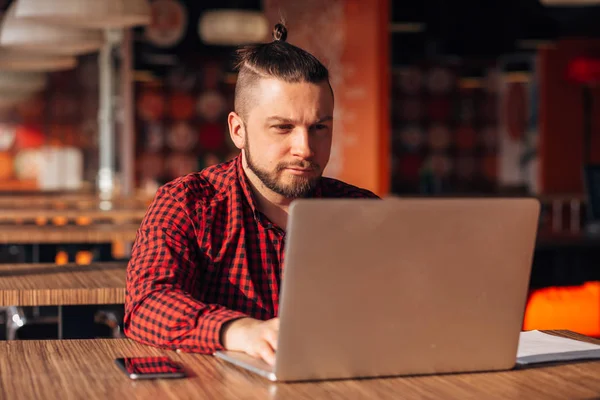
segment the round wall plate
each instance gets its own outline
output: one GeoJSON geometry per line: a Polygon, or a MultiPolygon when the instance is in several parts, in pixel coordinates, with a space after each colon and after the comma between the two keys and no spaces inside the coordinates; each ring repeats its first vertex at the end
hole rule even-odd
{"type": "Polygon", "coordinates": [[[151,4],[151,11],[152,19],[150,24],[145,29],[144,34],[149,43],[157,47],[164,48],[173,47],[181,41],[186,32],[188,24],[188,13],[185,7],[178,0],[154,0],[151,4]]]}

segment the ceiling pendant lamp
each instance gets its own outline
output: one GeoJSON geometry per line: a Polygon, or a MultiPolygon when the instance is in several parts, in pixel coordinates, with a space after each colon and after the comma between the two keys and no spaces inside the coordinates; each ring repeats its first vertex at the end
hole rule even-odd
{"type": "Polygon", "coordinates": [[[94,52],[100,49],[104,42],[103,32],[99,30],[77,28],[66,26],[61,26],[38,22],[23,18],[19,18],[15,16],[17,1],[10,6],[2,20],[0,27],[0,47],[9,48],[45,53],[76,55],[94,52]]]}
{"type": "Polygon", "coordinates": [[[249,10],[221,9],[223,10],[210,10],[203,13],[199,21],[198,28],[198,32],[200,37],[204,43],[212,45],[237,46],[242,44],[263,42],[268,37],[269,31],[268,20],[262,12],[249,10]]]}
{"type": "Polygon", "coordinates": [[[113,55],[113,49],[118,46],[122,39],[122,29],[137,26],[150,24],[151,20],[150,3],[146,0],[15,0],[15,17],[46,24],[83,28],[100,29],[104,30],[104,44],[100,50],[98,59],[99,65],[99,128],[98,143],[99,157],[97,185],[100,197],[104,200],[109,201],[115,193],[116,171],[115,144],[115,93],[113,55]]]}
{"type": "Polygon", "coordinates": [[[151,20],[150,7],[148,0],[29,0],[16,0],[15,14],[17,18],[25,18],[36,21],[67,26],[102,29],[109,28],[122,28],[149,24],[151,20]]]}
{"type": "Polygon", "coordinates": [[[38,72],[26,72],[4,71],[0,71],[0,91],[23,92],[36,92],[44,89],[47,83],[47,77],[44,73],[38,72]]]}
{"type": "Polygon", "coordinates": [[[66,70],[74,68],[77,64],[77,58],[70,56],[43,54],[36,54],[20,51],[0,48],[0,71],[36,72],[48,72],[66,70]]]}

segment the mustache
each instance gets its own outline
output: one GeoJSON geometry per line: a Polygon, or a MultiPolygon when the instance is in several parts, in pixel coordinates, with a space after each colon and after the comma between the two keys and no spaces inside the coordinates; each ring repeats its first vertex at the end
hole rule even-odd
{"type": "Polygon", "coordinates": [[[281,171],[287,168],[296,168],[314,170],[318,170],[320,166],[316,163],[309,161],[302,161],[300,162],[280,164],[279,164],[277,168],[278,171],[281,171]]]}

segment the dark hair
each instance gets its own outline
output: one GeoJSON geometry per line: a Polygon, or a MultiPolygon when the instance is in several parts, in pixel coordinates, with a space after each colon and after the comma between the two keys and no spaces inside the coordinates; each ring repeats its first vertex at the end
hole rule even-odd
{"type": "Polygon", "coordinates": [[[310,83],[320,83],[329,80],[329,73],[326,67],[314,56],[308,52],[287,42],[287,28],[279,22],[274,28],[272,33],[274,41],[268,43],[254,44],[244,46],[238,49],[236,67],[239,72],[235,92],[235,111],[239,114],[245,114],[248,110],[250,89],[262,78],[275,78],[291,83],[305,82],[310,83]]]}

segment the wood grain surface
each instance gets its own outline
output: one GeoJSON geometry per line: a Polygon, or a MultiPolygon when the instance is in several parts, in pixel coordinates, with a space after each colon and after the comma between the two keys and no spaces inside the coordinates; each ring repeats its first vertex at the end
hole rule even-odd
{"type": "Polygon", "coordinates": [[[0,226],[0,243],[19,244],[75,243],[108,243],[116,241],[132,242],[135,239],[140,223],[134,224],[95,224],[87,226],[53,226],[49,225],[43,226],[12,225],[8,226],[0,226]]]}
{"type": "Polygon", "coordinates": [[[126,263],[96,263],[89,265],[79,265],[69,264],[65,265],[45,264],[0,264],[0,306],[39,306],[62,305],[105,304],[123,304],[125,299],[126,263]]]}
{"type": "MultiPolygon", "coordinates": [[[[600,361],[580,362],[491,373],[480,373],[315,382],[291,383],[272,383],[263,378],[210,356],[167,351],[145,346],[127,339],[98,339],[89,340],[39,341],[35,340],[0,342],[0,398],[13,400],[46,398],[51,399],[217,399],[370,399],[537,399],[598,398],[600,394],[600,361]],[[166,355],[183,365],[189,376],[184,379],[172,380],[134,381],[125,376],[114,363],[115,358],[126,356],[153,356],[166,355]]],[[[578,335],[558,331],[556,334],[592,341],[578,335]]]]}
{"type": "MultiPolygon", "coordinates": [[[[52,208],[77,208],[82,209],[99,207],[100,203],[105,202],[96,195],[91,193],[87,194],[62,194],[40,193],[26,195],[22,194],[18,195],[0,195],[0,208],[33,208],[37,207],[52,208]]],[[[152,201],[152,196],[145,196],[137,195],[130,197],[116,197],[110,200],[110,203],[116,207],[145,207],[152,201]]]]}
{"type": "Polygon", "coordinates": [[[45,208],[38,207],[36,208],[9,208],[5,207],[0,209],[0,223],[13,222],[19,220],[25,222],[34,222],[40,218],[52,219],[53,218],[64,218],[69,220],[73,220],[77,218],[86,217],[93,220],[106,220],[115,221],[134,220],[141,221],[146,212],[146,208],[118,208],[110,210],[103,210],[98,208],[76,209],[67,209],[45,208]]]}

